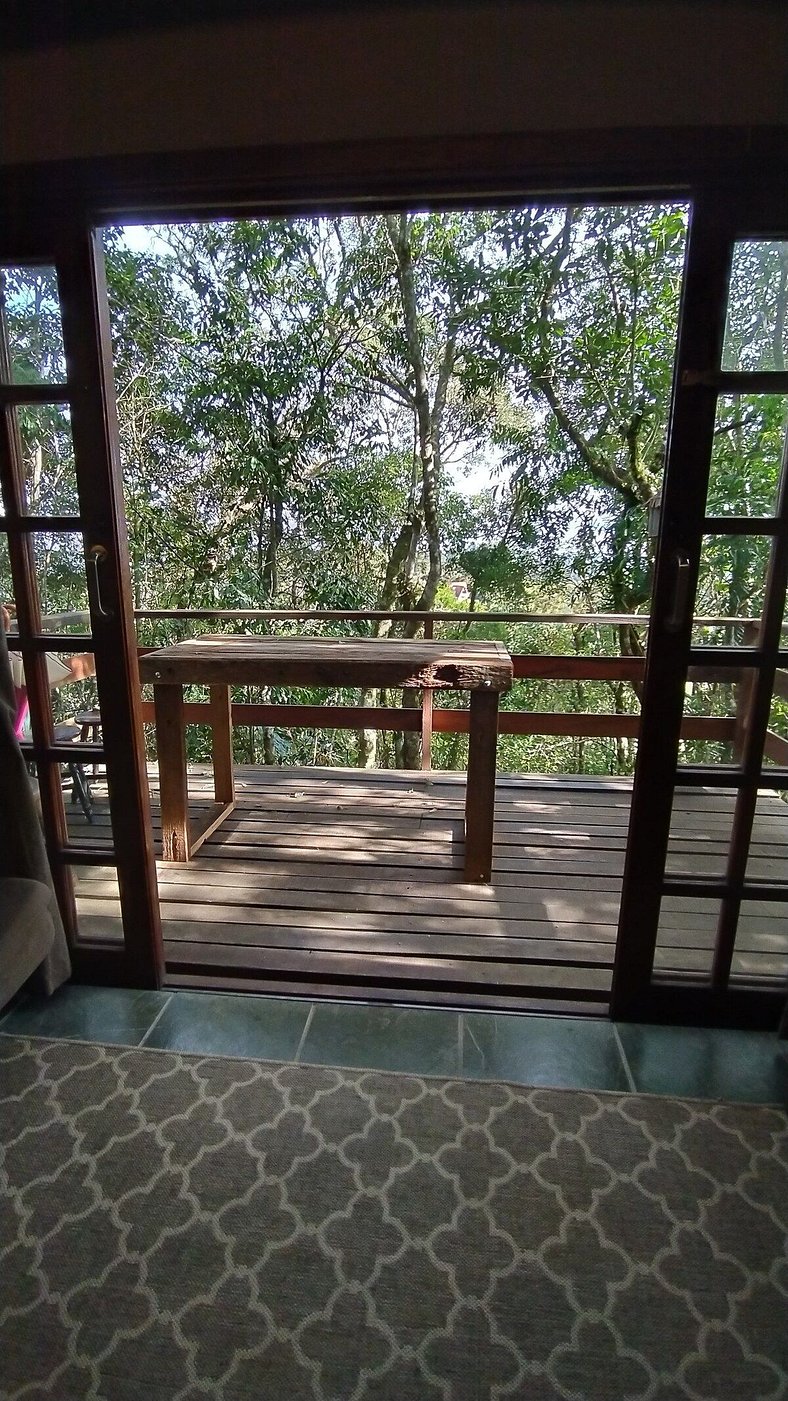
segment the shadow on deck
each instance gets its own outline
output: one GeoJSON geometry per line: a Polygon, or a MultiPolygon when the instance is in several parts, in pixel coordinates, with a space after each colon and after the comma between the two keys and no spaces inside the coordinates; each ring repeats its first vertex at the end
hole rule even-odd
{"type": "MultiPolygon", "coordinates": [[[[607,1004],[611,981],[631,791],[628,779],[501,777],[497,785],[494,878],[489,887],[462,882],[464,774],[241,767],[236,770],[237,808],[186,866],[158,864],[158,878],[167,963],[174,980],[203,985],[213,977],[227,987],[248,984],[359,994],[359,987],[392,997],[532,1007],[549,998],[587,1007],[607,1004]]],[[[699,875],[722,871],[734,800],[733,793],[695,789],[682,792],[674,808],[672,850],[681,850],[681,866],[699,875]]],[[[716,918],[715,902],[673,896],[664,902],[656,965],[662,970],[702,973],[710,968],[716,918]]],[[[737,942],[734,975],[775,979],[788,973],[788,912],[782,905],[752,902],[737,942]]],[[[77,897],[81,931],[87,937],[121,938],[116,881],[111,867],[82,867],[78,873],[77,897]]],[[[771,798],[757,820],[751,859],[758,877],[788,879],[788,807],[771,798]]],[[[95,779],[96,821],[91,828],[72,806],[68,824],[78,837],[111,840],[105,785],[95,779]]],[[[212,801],[209,771],[193,768],[189,780],[194,817],[212,801]]],[[[154,837],[160,837],[155,785],[152,789],[154,837]]]]}

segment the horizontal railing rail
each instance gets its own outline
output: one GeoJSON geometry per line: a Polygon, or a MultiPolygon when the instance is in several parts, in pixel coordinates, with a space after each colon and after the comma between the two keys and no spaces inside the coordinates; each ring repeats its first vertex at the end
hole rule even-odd
{"type": "MultiPolygon", "coordinates": [[[[417,611],[360,609],[355,610],[304,609],[139,609],[134,612],[135,619],[164,620],[249,621],[368,621],[477,623],[522,623],[526,624],[615,627],[631,625],[649,627],[651,615],[632,613],[582,613],[467,610],[437,610],[417,611]]],[[[746,617],[695,617],[695,625],[699,627],[740,627],[757,624],[758,620],[746,617]]]]}
{"type": "MultiPolygon", "coordinates": [[[[327,705],[312,706],[283,703],[259,704],[233,701],[231,712],[233,725],[280,728],[375,730],[401,732],[419,732],[422,728],[422,713],[418,708],[327,705]]],[[[578,737],[637,738],[640,724],[639,714],[612,713],[515,711],[500,709],[498,729],[500,735],[548,735],[578,737]]],[[[685,718],[682,727],[682,739],[732,741],[737,733],[735,717],[696,716],[685,718]]],[[[462,734],[469,733],[469,710],[432,707],[432,732],[462,734]]],[[[208,702],[185,702],[184,711],[186,724],[211,725],[211,708],[208,702]]],[[[154,723],[154,702],[142,701],[143,722],[154,723]]]]}
{"type": "MultiPolygon", "coordinates": [[[[464,610],[413,611],[298,609],[162,609],[135,611],[137,621],[269,623],[286,622],[335,623],[419,622],[425,637],[434,637],[436,624],[477,625],[493,623],[604,628],[630,626],[647,629],[651,620],[647,614],[598,614],[540,613],[464,610]]],[[[286,729],[290,728],[368,730],[421,733],[423,765],[429,767],[433,733],[464,734],[468,732],[468,710],[436,706],[432,691],[423,691],[421,707],[403,706],[232,702],[232,725],[286,729]]],[[[606,712],[500,709],[498,732],[502,735],[638,739],[640,714],[615,710],[606,712]]],[[[514,679],[564,682],[595,681],[641,685],[645,675],[645,658],[636,656],[513,652],[514,679]]],[[[737,752],[748,720],[747,692],[752,670],[710,665],[690,667],[689,681],[735,684],[740,693],[733,716],[686,715],[680,732],[684,740],[730,743],[737,752]]],[[[740,629],[751,644],[758,625],[751,617],[703,617],[695,620],[697,627],[740,629]]],[[[211,708],[208,702],[192,701],[185,704],[185,717],[188,724],[211,725],[211,708]]],[[[768,758],[788,752],[788,743],[770,731],[767,747],[768,758]]],[[[153,702],[142,701],[143,721],[154,723],[153,702]]],[[[778,673],[780,694],[788,693],[788,672],[778,673]]],[[[152,648],[140,646],[140,654],[152,648]]]]}

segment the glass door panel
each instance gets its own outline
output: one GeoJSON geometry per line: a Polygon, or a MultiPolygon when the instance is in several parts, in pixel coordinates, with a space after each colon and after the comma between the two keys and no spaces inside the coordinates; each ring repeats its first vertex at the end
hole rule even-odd
{"type": "Polygon", "coordinates": [[[765,771],[778,767],[788,770],[788,658],[780,656],[775,674],[766,731],[763,760],[765,771]]]}
{"type": "Polygon", "coordinates": [[[664,895],[661,903],[654,959],[654,971],[664,976],[677,976],[685,980],[699,976],[707,978],[711,976],[715,939],[720,911],[720,900],[697,898],[685,895],[664,895]]]}
{"type": "Polygon", "coordinates": [[[684,686],[678,760],[681,768],[705,765],[717,768],[738,766],[741,746],[742,709],[747,704],[753,671],[751,667],[718,667],[703,665],[689,668],[684,686]]]}
{"type": "Polygon", "coordinates": [[[780,884],[784,889],[785,897],[788,898],[788,791],[781,789],[771,791],[761,787],[758,792],[755,805],[752,836],[747,859],[745,876],[747,884],[780,884]]]}
{"type": "Polygon", "coordinates": [[[716,533],[703,535],[701,543],[692,635],[692,646],[754,646],[763,614],[767,574],[770,560],[772,539],[770,535],[716,533]]]}
{"type": "Polygon", "coordinates": [[[7,382],[18,385],[63,385],[66,380],[66,365],[59,289],[56,268],[52,265],[23,265],[7,263],[0,268],[0,300],[5,310],[7,382]]]}
{"type": "Polygon", "coordinates": [[[732,962],[730,978],[732,984],[755,986],[767,984],[784,989],[788,973],[788,903],[744,899],[740,907],[735,949],[732,962]]]}
{"type": "Polygon", "coordinates": [[[724,342],[721,365],[723,371],[742,372],[780,372],[785,370],[788,359],[788,317],[786,311],[788,280],[788,242],[751,238],[736,241],[733,245],[724,342]]]}
{"type": "Polygon", "coordinates": [[[70,413],[67,403],[44,404],[38,403],[17,406],[10,410],[14,431],[20,443],[23,473],[23,490],[20,505],[22,513],[49,519],[79,514],[79,504],[70,413]]]}
{"type": "Polygon", "coordinates": [[[705,877],[724,878],[731,842],[736,794],[734,790],[711,788],[677,788],[674,791],[666,865],[666,874],[670,877],[682,877],[692,881],[705,877]]]}
{"type": "Polygon", "coordinates": [[[614,979],[614,1015],[778,1022],[775,981],[788,951],[782,894],[788,895],[788,860],[783,871],[781,799],[759,788],[783,767],[788,790],[788,667],[783,667],[784,610],[788,563],[787,413],[788,243],[734,237],[733,224],[711,207],[695,211],[690,239],[641,727],[614,979]],[[756,897],[772,901],[764,911],[756,897]]]}
{"type": "Polygon", "coordinates": [[[737,394],[720,395],[717,402],[707,498],[707,514],[711,516],[772,517],[776,511],[784,441],[788,419],[788,397],[776,394],[737,394]]]}

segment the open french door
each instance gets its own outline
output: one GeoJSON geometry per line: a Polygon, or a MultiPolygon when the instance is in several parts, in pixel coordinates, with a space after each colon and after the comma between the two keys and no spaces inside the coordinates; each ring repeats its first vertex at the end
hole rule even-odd
{"type": "Polygon", "coordinates": [[[788,467],[785,426],[788,415],[787,289],[788,223],[784,192],[743,195],[729,190],[694,204],[689,237],[637,760],[614,976],[612,1013],[623,1019],[776,1027],[785,1001],[788,902],[788,743],[774,730],[775,714],[785,727],[788,653],[782,629],[788,571],[788,467]],[[746,620],[704,630],[697,621],[704,611],[698,591],[711,568],[734,582],[737,568],[747,581],[746,620]],[[720,710],[719,697],[730,696],[729,718],[717,722],[721,742],[690,746],[680,741],[681,726],[704,690],[720,710]],[[754,454],[742,453],[740,466],[721,493],[715,476],[722,434],[750,432],[753,423],[766,425],[754,454]],[[759,269],[762,282],[748,284],[747,269],[759,269]],[[679,928],[695,932],[677,940],[679,928]]]}
{"type": "Polygon", "coordinates": [[[16,620],[9,635],[9,647],[22,659],[17,671],[29,704],[29,726],[21,742],[38,780],[43,827],[58,899],[71,949],[76,978],[151,988],[162,981],[163,960],[145,764],[123,498],[119,464],[106,292],[100,236],[80,227],[27,227],[22,239],[7,226],[0,234],[0,477],[4,510],[0,524],[0,572],[5,603],[12,594],[16,620]],[[108,921],[80,919],[80,890],[86,880],[104,882],[108,921]],[[64,685],[71,657],[95,657],[95,683],[64,685]],[[94,805],[90,793],[92,780],[105,797],[94,805]]]}

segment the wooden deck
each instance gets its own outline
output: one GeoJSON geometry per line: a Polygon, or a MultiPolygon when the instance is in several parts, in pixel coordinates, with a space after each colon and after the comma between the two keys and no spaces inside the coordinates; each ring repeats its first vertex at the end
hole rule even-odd
{"type": "MultiPolygon", "coordinates": [[[[168,966],[181,982],[204,983],[211,973],[229,985],[253,975],[260,983],[358,992],[360,984],[411,1000],[441,997],[460,1004],[537,1005],[547,997],[567,1003],[605,1004],[610,989],[631,790],[628,779],[501,777],[497,783],[494,878],[489,886],[463,883],[463,774],[251,767],[236,769],[237,808],[186,867],[159,864],[159,885],[168,966]]],[[[695,790],[684,791],[674,810],[674,831],[686,853],[687,868],[698,872],[721,866],[734,800],[729,792],[695,790]]],[[[665,906],[657,958],[659,968],[697,973],[709,968],[715,916],[704,902],[682,897],[665,906]]],[[[788,908],[763,902],[753,905],[737,944],[733,971],[740,976],[772,979],[788,973],[788,908]]],[[[78,868],[78,905],[82,935],[120,938],[116,882],[111,868],[78,868]]],[[[753,852],[758,876],[788,879],[788,809],[777,798],[761,800],[753,852]]],[[[68,810],[74,836],[110,839],[104,787],[95,781],[96,821],[90,828],[75,807],[68,810]]],[[[208,770],[190,770],[189,786],[195,817],[212,798],[208,770]]],[[[159,837],[154,786],[154,824],[159,837]]]]}

